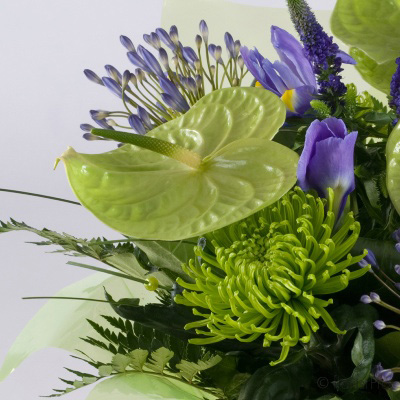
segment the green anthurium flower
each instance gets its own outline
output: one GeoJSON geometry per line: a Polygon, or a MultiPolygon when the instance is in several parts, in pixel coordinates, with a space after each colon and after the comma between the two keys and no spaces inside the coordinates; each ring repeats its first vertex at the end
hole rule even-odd
{"type": "Polygon", "coordinates": [[[283,102],[273,93],[255,88],[229,88],[216,91],[202,98],[183,116],[159,126],[144,136],[129,134],[125,132],[94,130],[92,133],[134,145],[125,145],[116,150],[97,155],[79,154],[70,148],[62,155],[71,187],[82,204],[107,225],[124,234],[142,239],[175,240],[197,236],[235,222],[276,201],[295,184],[298,156],[294,151],[271,140],[285,120],[286,111],[283,102]]]}
{"type": "Polygon", "coordinates": [[[345,43],[353,47],[350,53],[357,62],[356,68],[367,82],[380,91],[389,94],[390,88],[390,81],[396,67],[395,60],[400,55],[400,26],[398,22],[400,18],[400,0],[338,0],[331,18],[332,32],[345,43]]]}
{"type": "Polygon", "coordinates": [[[391,133],[388,140],[386,148],[387,168],[387,187],[390,198],[392,202],[398,213],[400,213],[400,123],[398,123],[391,133]]]}

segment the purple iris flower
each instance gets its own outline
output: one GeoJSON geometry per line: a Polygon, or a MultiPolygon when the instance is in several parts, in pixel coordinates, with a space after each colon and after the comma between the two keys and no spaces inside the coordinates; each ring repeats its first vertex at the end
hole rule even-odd
{"type": "Polygon", "coordinates": [[[250,50],[246,47],[241,47],[241,54],[248,69],[260,84],[264,88],[273,92],[282,98],[287,108],[287,112],[288,116],[302,116],[310,107],[310,103],[317,91],[317,84],[311,63],[304,54],[303,46],[290,34],[286,31],[276,26],[271,26],[271,41],[279,56],[280,61],[271,62],[260,54],[257,49],[250,50]]]}
{"type": "Polygon", "coordinates": [[[298,164],[297,174],[299,186],[304,190],[315,189],[321,197],[327,197],[327,188],[332,188],[335,194],[334,205],[334,210],[338,219],[342,212],[348,196],[355,188],[354,163],[354,149],[357,137],[357,132],[348,133],[346,126],[341,119],[333,118],[328,118],[322,121],[317,120],[313,121],[306,132],[305,145],[298,164]]]}

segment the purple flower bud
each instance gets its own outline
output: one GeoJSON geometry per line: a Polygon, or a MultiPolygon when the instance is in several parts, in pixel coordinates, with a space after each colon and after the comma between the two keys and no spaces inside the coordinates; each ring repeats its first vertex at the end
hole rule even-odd
{"type": "Polygon", "coordinates": [[[148,113],[143,107],[139,106],[137,107],[138,115],[139,117],[147,129],[150,130],[154,127],[153,126],[151,122],[150,117],[148,113]]]}
{"type": "Polygon", "coordinates": [[[81,136],[86,140],[90,141],[101,140],[107,140],[105,139],[100,137],[89,132],[86,133],[81,136]]]}
{"type": "Polygon", "coordinates": [[[394,268],[395,272],[399,275],[400,275],[400,265],[395,265],[394,268]]]}
{"type": "Polygon", "coordinates": [[[238,57],[240,53],[241,44],[240,40],[236,40],[234,43],[234,53],[235,57],[238,57]]]}
{"type": "Polygon", "coordinates": [[[395,285],[396,289],[400,291],[400,283],[395,283],[395,285]]]}
{"type": "Polygon", "coordinates": [[[186,112],[190,108],[187,102],[183,96],[179,91],[175,85],[169,79],[165,78],[159,78],[159,82],[162,89],[166,92],[166,96],[164,96],[164,92],[162,95],[163,101],[170,107],[180,112],[186,112]]]}
{"type": "Polygon", "coordinates": [[[86,132],[91,132],[92,129],[94,129],[94,126],[84,123],[86,124],[81,124],[80,127],[80,129],[86,132]]]}
{"type": "Polygon", "coordinates": [[[380,296],[378,294],[374,292],[370,292],[370,295],[369,295],[371,299],[372,302],[380,302],[380,296]]]}
{"type": "Polygon", "coordinates": [[[238,57],[238,65],[240,69],[243,69],[245,64],[244,63],[243,57],[240,54],[238,57]]]}
{"type": "Polygon", "coordinates": [[[372,302],[371,298],[369,297],[371,296],[366,295],[362,295],[360,299],[361,302],[365,304],[368,304],[372,302]]]}
{"type": "Polygon", "coordinates": [[[199,25],[199,29],[201,33],[203,39],[206,45],[208,44],[208,42],[209,32],[208,27],[205,21],[203,20],[201,20],[199,25]]]}
{"type": "Polygon", "coordinates": [[[153,47],[157,50],[159,50],[161,47],[161,42],[159,36],[154,32],[153,31],[150,35],[151,43],[153,47]]]}
{"type": "Polygon", "coordinates": [[[114,67],[111,65],[105,65],[106,72],[107,72],[110,78],[114,79],[117,83],[121,85],[122,81],[122,76],[120,72],[114,67]]]}
{"type": "Polygon", "coordinates": [[[394,374],[391,369],[384,369],[377,374],[379,375],[375,375],[377,379],[378,379],[384,382],[390,382],[393,378],[394,374]]]}
{"type": "Polygon", "coordinates": [[[110,114],[110,112],[103,110],[90,110],[90,113],[93,120],[100,120],[105,118],[109,116],[110,114]]]}
{"type": "Polygon", "coordinates": [[[396,243],[395,246],[396,251],[400,253],[400,243],[396,243]]]}
{"type": "Polygon", "coordinates": [[[216,46],[217,45],[211,44],[209,45],[208,46],[208,50],[211,55],[211,56],[215,58],[215,54],[216,46]]]}
{"type": "Polygon", "coordinates": [[[110,125],[106,119],[102,119],[100,120],[95,120],[95,121],[101,128],[109,130],[114,130],[114,128],[110,125]]]}
{"type": "Polygon", "coordinates": [[[148,66],[145,62],[139,55],[137,52],[128,52],[127,55],[129,60],[136,66],[147,72],[151,72],[150,68],[148,66]]]}
{"type": "Polygon", "coordinates": [[[144,61],[151,71],[153,73],[158,76],[163,76],[163,72],[160,65],[154,55],[142,46],[140,44],[138,47],[138,51],[141,55],[142,56],[144,61]]]}
{"type": "Polygon", "coordinates": [[[397,229],[397,230],[393,232],[392,237],[396,242],[400,242],[400,229],[397,229]]]}
{"type": "Polygon", "coordinates": [[[160,48],[159,51],[159,58],[165,69],[169,70],[169,62],[168,55],[165,49],[164,48],[160,48]]]}
{"type": "Polygon", "coordinates": [[[179,39],[178,30],[176,26],[174,25],[172,25],[170,29],[169,35],[172,41],[175,45],[178,45],[179,43],[179,39]]]}
{"type": "Polygon", "coordinates": [[[232,35],[228,32],[226,32],[224,36],[224,38],[227,50],[230,56],[230,57],[234,58],[235,56],[235,46],[234,41],[232,35]]]}
{"type": "Polygon", "coordinates": [[[197,88],[201,88],[203,83],[203,79],[201,75],[197,74],[195,77],[195,80],[197,88]]]}
{"type": "Polygon", "coordinates": [[[396,381],[394,382],[393,382],[391,387],[392,391],[396,392],[399,391],[400,391],[400,382],[396,381]]]}
{"type": "Polygon", "coordinates": [[[93,82],[104,86],[104,84],[100,77],[95,73],[93,71],[89,69],[85,69],[84,72],[85,76],[91,81],[93,82]]]}
{"type": "Polygon", "coordinates": [[[185,60],[186,61],[190,64],[193,65],[195,61],[198,61],[198,59],[197,55],[194,50],[190,47],[186,46],[188,47],[184,47],[182,52],[185,60]]]}
{"type": "Polygon", "coordinates": [[[136,75],[131,73],[130,76],[130,81],[136,88],[137,86],[137,79],[136,75]]]}
{"type": "Polygon", "coordinates": [[[382,330],[386,328],[386,323],[385,325],[384,321],[380,320],[376,320],[373,324],[376,329],[378,330],[382,330]]]}
{"type": "Polygon", "coordinates": [[[376,258],[372,250],[368,249],[368,254],[366,255],[364,259],[363,259],[358,263],[361,268],[363,268],[367,266],[368,265],[370,265],[375,268],[379,268],[376,258]]]}
{"type": "Polygon", "coordinates": [[[135,132],[136,133],[140,135],[144,135],[146,134],[146,130],[141,119],[137,116],[137,115],[133,114],[129,116],[128,120],[129,124],[135,132]]]}
{"type": "Polygon", "coordinates": [[[357,136],[357,132],[347,133],[347,129],[342,119],[328,118],[322,121],[317,120],[313,121],[307,130],[306,135],[304,148],[299,161],[297,172],[299,186],[304,190],[315,189],[321,197],[326,197],[328,188],[332,188],[335,194],[334,201],[334,211],[337,219],[343,211],[348,196],[355,188],[354,163],[354,149],[357,136]]]}
{"type": "Polygon", "coordinates": [[[131,74],[129,70],[125,70],[122,77],[122,88],[123,90],[127,87],[129,82],[130,82],[131,76],[131,74]]]}
{"type": "Polygon", "coordinates": [[[129,51],[131,52],[135,52],[136,51],[135,47],[132,42],[127,36],[121,35],[120,37],[120,41],[123,46],[129,51]]]}
{"type": "Polygon", "coordinates": [[[136,69],[135,70],[136,76],[139,81],[139,82],[146,81],[146,76],[143,70],[139,68],[138,68],[136,69]]]}
{"type": "Polygon", "coordinates": [[[122,90],[120,86],[114,79],[107,77],[103,77],[102,79],[105,86],[115,95],[120,98],[122,98],[122,90]]]}
{"type": "Polygon", "coordinates": [[[201,36],[197,34],[195,38],[195,42],[198,49],[200,49],[202,44],[202,38],[201,36]]]}
{"type": "Polygon", "coordinates": [[[157,28],[156,31],[157,34],[163,43],[173,51],[176,49],[176,46],[172,41],[168,33],[162,28],[157,28]]]}

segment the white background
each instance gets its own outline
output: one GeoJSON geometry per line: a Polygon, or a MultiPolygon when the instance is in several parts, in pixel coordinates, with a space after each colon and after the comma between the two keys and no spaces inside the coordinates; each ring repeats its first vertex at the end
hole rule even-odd
{"type": "MultiPolygon", "coordinates": [[[[102,142],[86,142],[81,138],[80,123],[90,121],[88,109],[118,109],[119,100],[105,89],[86,80],[82,72],[84,68],[90,68],[103,75],[104,64],[112,64],[122,71],[130,66],[119,40],[119,34],[126,34],[137,44],[142,43],[142,33],[149,33],[161,24],[162,0],[0,0],[0,75],[1,79],[0,98],[0,187],[35,192],[73,199],[61,164],[56,171],[52,170],[54,160],[70,145],[82,152],[102,152],[110,148],[110,144],[102,142]]],[[[65,264],[68,258],[58,254],[44,254],[49,249],[24,243],[38,238],[22,231],[0,235],[0,363],[14,339],[27,322],[42,305],[43,301],[21,301],[22,296],[52,295],[63,287],[84,277],[88,272],[65,264]]],[[[115,239],[118,235],[103,225],[81,207],[30,197],[0,192],[0,220],[6,220],[11,217],[39,228],[45,227],[83,237],[104,236],[115,239]]],[[[60,350],[51,349],[39,352],[27,360],[4,382],[0,384],[0,400],[32,400],[51,393],[51,388],[58,386],[57,376],[66,376],[62,367],[75,365],[66,353],[60,350]]],[[[285,0],[236,0],[236,3],[284,7],[285,0]]],[[[331,0],[310,1],[311,7],[331,10],[335,2],[331,0]]],[[[82,389],[64,397],[71,400],[84,399],[89,389],[82,389]]]]}

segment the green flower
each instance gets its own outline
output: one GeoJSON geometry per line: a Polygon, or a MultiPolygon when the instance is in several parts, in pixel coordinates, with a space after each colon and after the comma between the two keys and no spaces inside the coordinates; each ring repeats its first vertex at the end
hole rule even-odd
{"type": "Polygon", "coordinates": [[[351,272],[348,268],[362,260],[367,253],[354,257],[349,254],[359,235],[360,226],[351,212],[344,216],[342,226],[335,232],[335,216],[333,212],[333,192],[330,188],[327,200],[305,193],[299,188],[295,188],[276,203],[242,221],[206,235],[207,245],[204,250],[199,246],[194,249],[197,257],[182,267],[195,283],[186,282],[179,278],[177,282],[186,289],[174,299],[177,303],[193,307],[193,313],[202,318],[197,321],[187,324],[184,329],[193,329],[206,337],[192,339],[191,343],[204,345],[228,339],[236,339],[243,342],[251,342],[263,335],[263,347],[279,341],[282,347],[281,357],[270,365],[284,361],[293,345],[310,342],[311,334],[319,329],[319,317],[334,333],[345,334],[336,325],[326,308],[334,300],[317,298],[346,289],[350,280],[358,278],[367,272],[369,268],[357,269],[351,272]]]}

